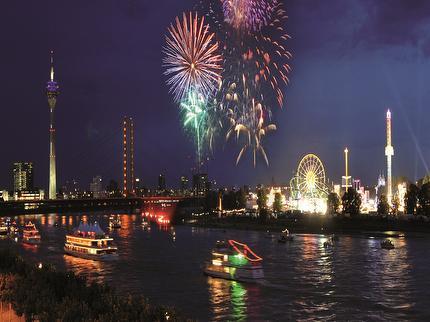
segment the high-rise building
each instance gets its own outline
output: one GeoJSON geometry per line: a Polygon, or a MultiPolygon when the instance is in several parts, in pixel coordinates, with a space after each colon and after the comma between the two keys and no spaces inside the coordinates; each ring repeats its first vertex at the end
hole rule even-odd
{"type": "Polygon", "coordinates": [[[102,184],[102,177],[100,176],[95,176],[90,184],[90,191],[92,194],[94,198],[100,198],[104,197],[104,190],[102,184]]]}
{"type": "Polygon", "coordinates": [[[49,199],[56,199],[56,160],[55,137],[55,121],[54,114],[57,98],[59,94],[59,87],[57,82],[55,81],[54,76],[53,55],[53,51],[51,51],[51,59],[50,80],[47,82],[46,93],[50,110],[50,126],[49,130],[50,136],[50,147],[49,158],[50,162],[49,169],[49,199]]]}
{"type": "Polygon", "coordinates": [[[392,167],[391,169],[392,163],[392,157],[394,154],[394,149],[392,145],[391,138],[391,114],[390,110],[387,110],[386,117],[386,141],[385,154],[387,158],[387,178],[386,187],[387,199],[390,204],[391,204],[392,198],[392,167]]]}
{"type": "Polygon", "coordinates": [[[159,191],[163,191],[166,190],[166,182],[164,174],[159,174],[158,179],[158,189],[159,191]]]}
{"type": "Polygon", "coordinates": [[[207,193],[210,187],[209,186],[208,175],[206,174],[200,173],[198,174],[194,174],[193,177],[193,191],[195,196],[206,196],[207,193]]]}
{"type": "Polygon", "coordinates": [[[15,162],[13,165],[13,174],[14,188],[14,192],[26,191],[30,191],[34,189],[33,162],[15,162]]]}
{"type": "Polygon", "coordinates": [[[187,192],[188,188],[188,183],[189,181],[187,177],[185,176],[181,176],[180,179],[180,188],[182,193],[183,193],[187,192]]]}
{"type": "Polygon", "coordinates": [[[79,184],[79,182],[75,179],[70,179],[72,180],[67,180],[63,186],[62,185],[63,198],[66,199],[74,199],[79,198],[82,194],[79,184]]]}
{"type": "Polygon", "coordinates": [[[135,193],[134,185],[135,181],[134,174],[134,126],[133,121],[131,117],[124,117],[123,124],[123,195],[127,196],[135,193]]]}

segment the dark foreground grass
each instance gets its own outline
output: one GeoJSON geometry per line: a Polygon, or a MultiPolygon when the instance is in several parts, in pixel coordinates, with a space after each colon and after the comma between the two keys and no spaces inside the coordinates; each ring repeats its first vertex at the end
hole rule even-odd
{"type": "Polygon", "coordinates": [[[0,255],[0,301],[11,303],[17,315],[24,315],[27,321],[37,320],[42,321],[186,321],[186,319],[177,313],[174,309],[156,305],[150,304],[147,299],[141,296],[120,296],[111,288],[105,285],[95,283],[88,285],[84,279],[70,272],[56,271],[54,267],[46,264],[42,267],[25,262],[23,258],[7,250],[1,250],[0,255]]]}

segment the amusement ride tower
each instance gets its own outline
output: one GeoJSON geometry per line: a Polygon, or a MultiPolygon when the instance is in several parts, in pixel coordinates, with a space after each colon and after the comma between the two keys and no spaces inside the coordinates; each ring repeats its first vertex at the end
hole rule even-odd
{"type": "Polygon", "coordinates": [[[387,158],[387,180],[386,184],[387,198],[388,201],[391,205],[392,197],[392,157],[394,154],[394,150],[392,145],[391,136],[391,113],[389,109],[386,114],[386,141],[385,154],[387,158]]]}

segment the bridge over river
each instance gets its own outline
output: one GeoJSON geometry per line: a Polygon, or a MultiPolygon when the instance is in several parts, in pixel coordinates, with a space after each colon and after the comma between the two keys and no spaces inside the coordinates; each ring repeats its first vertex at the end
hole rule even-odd
{"type": "Polygon", "coordinates": [[[0,202],[0,216],[6,216],[20,214],[57,213],[65,213],[74,212],[112,210],[128,212],[133,212],[139,209],[141,210],[155,208],[175,208],[179,205],[189,206],[194,204],[196,200],[195,198],[176,196],[150,196],[152,197],[126,198],[83,199],[68,199],[46,200],[34,200],[16,201],[0,202]]]}

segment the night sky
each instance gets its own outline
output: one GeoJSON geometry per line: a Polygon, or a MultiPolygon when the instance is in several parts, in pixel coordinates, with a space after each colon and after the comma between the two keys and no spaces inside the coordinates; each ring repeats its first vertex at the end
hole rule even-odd
{"type": "MultiPolygon", "coordinates": [[[[147,186],[155,186],[159,172],[166,173],[167,185],[177,185],[181,174],[189,175],[194,162],[193,147],[190,139],[180,126],[178,109],[168,91],[163,74],[161,52],[167,27],[176,16],[195,7],[195,0],[90,0],[61,1],[45,0],[41,1],[8,1],[3,3],[0,24],[2,39],[0,83],[1,127],[0,188],[12,188],[12,163],[19,160],[35,162],[35,185],[46,189],[48,181],[48,140],[49,110],[45,93],[46,82],[49,77],[49,51],[55,49],[55,68],[61,91],[56,108],[57,136],[57,177],[59,187],[68,179],[76,178],[85,189],[93,176],[100,175],[106,180],[121,178],[121,128],[123,115],[133,116],[135,124],[135,155],[136,173],[147,186]]],[[[287,99],[283,109],[274,111],[278,130],[266,137],[264,143],[271,163],[268,168],[261,158],[254,170],[250,153],[235,167],[235,159],[240,147],[233,142],[218,141],[218,147],[208,165],[210,177],[222,185],[270,183],[273,176],[277,183],[288,183],[301,157],[308,153],[316,153],[324,161],[327,177],[339,182],[343,171],[343,148],[348,145],[350,152],[350,172],[366,184],[375,185],[378,174],[385,169],[385,111],[390,107],[393,117],[393,176],[404,175],[414,180],[426,174],[430,157],[430,0],[393,0],[389,1],[363,0],[285,0],[288,17],[286,28],[293,39],[288,43],[293,54],[291,83],[286,90],[287,99]]]]}

